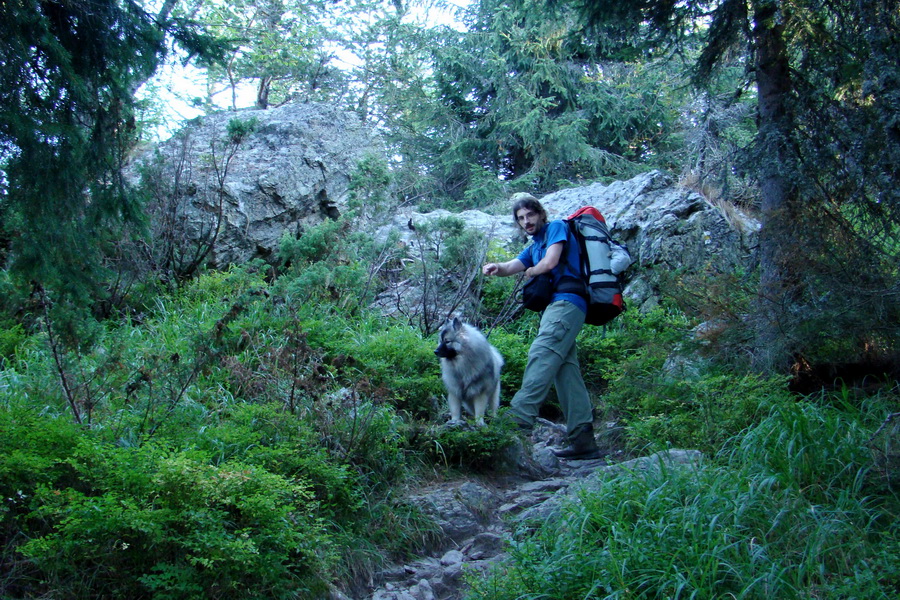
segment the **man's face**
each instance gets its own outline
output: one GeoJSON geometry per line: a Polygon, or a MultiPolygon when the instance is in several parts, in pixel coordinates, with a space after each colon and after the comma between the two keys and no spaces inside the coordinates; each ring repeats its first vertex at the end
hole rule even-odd
{"type": "Polygon", "coordinates": [[[517,223],[527,235],[532,236],[539,231],[544,226],[544,221],[540,214],[532,209],[523,208],[516,211],[516,217],[517,223]]]}

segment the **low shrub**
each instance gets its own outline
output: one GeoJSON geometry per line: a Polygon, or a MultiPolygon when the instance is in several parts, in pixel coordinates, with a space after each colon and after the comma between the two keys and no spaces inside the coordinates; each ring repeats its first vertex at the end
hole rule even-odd
{"type": "Polygon", "coordinates": [[[327,521],[346,521],[354,519],[363,502],[359,474],[341,457],[330,454],[326,444],[326,435],[311,421],[272,405],[244,404],[236,403],[220,412],[217,423],[211,424],[196,435],[192,448],[205,456],[209,463],[216,466],[233,462],[241,462],[294,481],[304,481],[317,503],[317,514],[327,521]]]}
{"type": "Polygon", "coordinates": [[[119,448],[95,443],[84,435],[65,460],[77,477],[71,486],[62,480],[46,481],[37,486],[28,513],[20,521],[30,535],[15,551],[38,572],[42,588],[65,591],[73,597],[140,597],[179,598],[207,594],[224,599],[261,595],[278,598],[295,597],[299,590],[318,594],[327,588],[321,574],[332,571],[335,556],[309,487],[303,480],[286,478],[246,463],[231,460],[212,466],[197,452],[176,452],[150,445],[139,448],[119,448]]]}
{"type": "Polygon", "coordinates": [[[521,385],[531,340],[525,338],[519,334],[506,328],[497,328],[490,332],[488,341],[497,348],[504,360],[504,365],[501,372],[501,404],[507,405],[521,385]]]}
{"type": "Polygon", "coordinates": [[[336,350],[347,356],[352,356],[364,374],[387,396],[386,400],[396,408],[422,420],[435,418],[435,399],[442,396],[443,388],[440,377],[439,363],[433,352],[437,344],[435,340],[425,339],[415,328],[373,320],[356,329],[342,340],[336,350]]]}
{"type": "Polygon", "coordinates": [[[506,450],[517,442],[516,427],[513,422],[502,414],[496,418],[488,419],[485,426],[477,427],[469,424],[461,425],[441,425],[423,430],[416,438],[416,444],[433,462],[452,468],[478,472],[491,471],[501,471],[508,466],[503,461],[506,450]]]}

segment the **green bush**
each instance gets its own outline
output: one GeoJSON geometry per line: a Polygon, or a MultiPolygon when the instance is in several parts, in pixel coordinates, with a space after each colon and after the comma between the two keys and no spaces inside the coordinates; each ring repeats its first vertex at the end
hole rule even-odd
{"type": "Polygon", "coordinates": [[[577,341],[579,360],[583,377],[588,388],[594,395],[601,397],[605,392],[609,381],[621,378],[622,366],[626,357],[624,350],[623,337],[619,332],[618,328],[611,325],[605,329],[591,326],[584,327],[577,341]]]}
{"type": "MultiPolygon", "coordinates": [[[[483,281],[483,287],[481,295],[481,309],[484,314],[496,316],[500,315],[501,320],[507,317],[514,308],[516,299],[513,293],[518,283],[518,277],[485,277],[483,281]]],[[[488,245],[484,262],[502,262],[510,259],[510,253],[497,240],[491,240],[488,245]]]]}
{"type": "Polygon", "coordinates": [[[334,305],[344,312],[357,309],[376,291],[372,288],[366,259],[373,251],[373,242],[351,233],[347,219],[325,221],[308,229],[296,237],[287,232],[281,237],[278,258],[286,268],[273,287],[276,294],[284,297],[289,305],[312,304],[322,306],[334,305]]]}
{"type": "MultiPolygon", "coordinates": [[[[204,451],[172,451],[152,444],[136,448],[114,447],[65,419],[42,416],[33,411],[16,408],[0,411],[0,485],[4,545],[11,553],[2,560],[11,590],[66,590],[71,597],[183,597],[215,590],[217,597],[244,597],[261,593],[275,597],[291,597],[299,590],[323,590],[322,574],[334,570],[335,554],[320,518],[313,485],[303,475],[320,475],[325,468],[284,476],[233,457],[210,465],[204,451]]],[[[244,444],[265,441],[248,435],[244,444]]],[[[248,458],[263,462],[250,452],[248,458]]]]}
{"type": "Polygon", "coordinates": [[[27,337],[24,327],[19,323],[7,322],[0,322],[0,365],[4,364],[15,356],[17,348],[24,342],[27,337]]]}
{"type": "Polygon", "coordinates": [[[498,418],[488,419],[484,427],[442,425],[428,428],[419,434],[415,442],[433,462],[449,467],[478,472],[502,470],[509,466],[502,461],[505,450],[517,442],[516,425],[501,414],[498,418]]]}
{"type": "Polygon", "coordinates": [[[212,466],[190,452],[173,452],[150,446],[132,450],[92,444],[85,438],[69,459],[81,479],[78,487],[62,487],[51,481],[38,487],[29,519],[41,523],[41,530],[18,549],[20,553],[38,568],[50,589],[64,589],[75,597],[142,597],[180,598],[207,593],[223,598],[240,598],[262,594],[272,597],[293,597],[298,591],[321,592],[326,587],[320,576],[332,568],[334,555],[308,486],[236,460],[212,466]]]}
{"type": "Polygon", "coordinates": [[[531,340],[525,339],[520,335],[512,333],[505,328],[498,328],[490,332],[489,342],[497,348],[504,360],[504,364],[501,374],[501,404],[505,405],[509,403],[514,395],[521,385],[531,340]]]}
{"type": "Polygon", "coordinates": [[[373,384],[381,388],[388,397],[389,402],[397,408],[420,418],[430,419],[436,417],[434,400],[443,396],[443,387],[440,377],[439,363],[433,352],[436,345],[433,340],[425,339],[413,328],[374,320],[355,332],[341,349],[346,354],[353,356],[371,379],[373,384]]]}
{"type": "Polygon", "coordinates": [[[259,119],[256,117],[252,117],[246,120],[238,118],[233,118],[228,121],[226,129],[228,141],[234,144],[240,144],[246,137],[257,129],[259,125],[259,119]]]}
{"type": "MultiPolygon", "coordinates": [[[[481,300],[481,310],[484,315],[504,315],[516,308],[516,299],[513,293],[517,285],[517,279],[514,277],[490,277],[484,279],[481,300]]],[[[497,260],[501,260],[498,256],[497,260]]]]}
{"type": "Polygon", "coordinates": [[[333,259],[342,247],[342,238],[348,233],[346,222],[338,220],[326,220],[321,223],[307,229],[300,235],[295,237],[286,231],[281,238],[278,257],[283,263],[294,262],[306,263],[323,262],[333,259]]]}
{"type": "Polygon", "coordinates": [[[603,327],[585,326],[578,337],[579,359],[586,382],[595,392],[605,394],[607,385],[615,381],[614,388],[604,402],[611,403],[617,410],[628,411],[632,400],[654,386],[662,376],[662,367],[674,348],[684,345],[689,337],[689,322],[679,311],[658,307],[645,313],[633,310],[627,311],[616,319],[603,327]]]}
{"type": "Polygon", "coordinates": [[[383,492],[404,478],[406,468],[404,451],[407,445],[405,425],[393,406],[367,398],[358,391],[346,389],[338,391],[321,410],[322,414],[316,420],[316,427],[324,443],[341,462],[349,464],[368,489],[383,492]]]}
{"type": "Polygon", "coordinates": [[[438,248],[437,260],[439,265],[448,272],[465,272],[472,268],[476,262],[483,258],[482,254],[487,244],[484,238],[484,234],[476,230],[466,228],[464,221],[456,217],[443,217],[434,222],[433,229],[429,231],[438,248]]]}
{"type": "Polygon", "coordinates": [[[173,312],[182,311],[206,313],[211,307],[229,306],[231,302],[248,294],[256,294],[266,287],[266,266],[260,261],[254,261],[245,265],[231,268],[225,271],[211,271],[191,280],[169,297],[160,297],[157,302],[155,316],[161,319],[171,318],[173,312]]]}
{"type": "Polygon", "coordinates": [[[329,454],[323,435],[313,422],[269,404],[265,405],[236,403],[220,411],[217,423],[204,428],[197,436],[192,446],[215,466],[235,461],[245,463],[291,480],[305,482],[317,501],[318,516],[329,521],[353,520],[362,503],[360,478],[356,471],[340,457],[329,454]]]}
{"type": "Polygon", "coordinates": [[[350,177],[349,194],[348,204],[352,211],[361,218],[378,223],[389,221],[397,202],[390,194],[390,187],[393,180],[390,167],[384,157],[372,155],[366,155],[357,165],[350,177]]]}
{"type": "Polygon", "coordinates": [[[759,422],[768,403],[791,398],[784,377],[763,378],[752,374],[722,373],[700,353],[691,331],[691,322],[678,311],[661,307],[645,313],[627,312],[605,329],[586,327],[579,336],[579,356],[586,382],[593,393],[597,394],[601,408],[626,423],[628,437],[632,446],[654,450],[672,447],[700,449],[705,452],[713,452],[734,435],[759,422]]]}
{"type": "Polygon", "coordinates": [[[8,500],[0,509],[4,515],[4,520],[22,517],[34,507],[33,500],[39,486],[55,485],[74,486],[78,480],[77,472],[68,461],[84,436],[84,431],[68,419],[41,416],[37,410],[13,405],[0,410],[0,497],[8,500]]]}

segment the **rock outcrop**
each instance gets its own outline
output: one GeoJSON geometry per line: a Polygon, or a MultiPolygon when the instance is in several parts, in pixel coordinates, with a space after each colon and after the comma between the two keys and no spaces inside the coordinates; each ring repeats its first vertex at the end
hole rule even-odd
{"type": "MultiPolygon", "coordinates": [[[[369,155],[384,156],[377,133],[359,121],[355,114],[327,104],[305,103],[270,109],[219,113],[202,118],[136,161],[157,176],[157,219],[170,219],[160,235],[201,247],[216,236],[205,262],[214,268],[244,263],[254,258],[271,258],[284,232],[301,233],[305,227],[339,215],[347,208],[350,178],[360,160],[369,155]]],[[[722,270],[751,266],[759,225],[755,220],[737,211],[726,213],[699,194],[681,186],[657,170],[607,185],[598,183],[561,190],[540,198],[552,218],[560,218],[587,204],[597,206],[604,214],[616,237],[628,244],[644,275],[633,280],[626,294],[641,305],[655,300],[654,271],[681,269],[695,271],[711,264],[722,270]]],[[[472,210],[454,214],[467,225],[517,252],[525,241],[504,206],[495,214],[472,210]]],[[[422,214],[411,209],[397,212],[375,235],[382,238],[391,230],[400,232],[405,244],[417,243],[409,225],[451,216],[445,209],[422,214]]]]}
{"type": "MultiPolygon", "coordinates": [[[[632,269],[626,295],[633,305],[652,306],[658,299],[658,273],[680,270],[696,272],[710,265],[724,273],[739,267],[750,269],[753,265],[760,224],[754,218],[735,209],[727,213],[700,194],[675,183],[672,178],[658,171],[650,171],[629,180],[564,189],[544,196],[540,199],[552,220],[566,217],[582,206],[593,205],[602,211],[615,238],[627,245],[640,270],[632,269]]],[[[512,256],[518,252],[527,240],[513,222],[510,213],[494,214],[474,210],[456,214],[464,223],[506,246],[512,256]]],[[[407,227],[408,223],[432,222],[449,215],[446,210],[423,213],[408,211],[398,213],[391,222],[378,232],[382,237],[392,230],[400,231],[404,243],[415,245],[417,240],[407,227]]]]}
{"type": "Polygon", "coordinates": [[[582,206],[591,205],[598,207],[604,215],[616,239],[626,243],[637,264],[643,268],[639,277],[633,279],[625,292],[632,302],[645,305],[656,301],[656,274],[661,271],[699,272],[709,265],[724,273],[741,267],[748,268],[754,263],[760,225],[756,219],[735,209],[727,214],[698,193],[678,185],[669,176],[653,170],[626,181],[615,182],[608,185],[598,184],[562,190],[546,196],[542,200],[551,218],[563,218],[582,206]]]}
{"type": "MultiPolygon", "coordinates": [[[[155,218],[157,238],[182,247],[161,251],[162,255],[201,256],[204,264],[219,268],[257,258],[271,259],[285,231],[298,235],[307,227],[346,211],[351,176],[359,161],[369,155],[384,156],[377,133],[360,122],[356,115],[327,104],[289,104],[279,108],[221,113],[203,118],[137,161],[155,173],[158,196],[155,218]],[[235,145],[235,131],[242,133],[235,145]]],[[[641,269],[634,269],[626,293],[632,306],[650,307],[659,299],[658,273],[681,269],[692,273],[709,266],[726,272],[738,267],[752,269],[759,223],[736,210],[725,211],[657,170],[624,181],[567,188],[540,198],[552,218],[561,218],[588,203],[602,210],[615,236],[627,244],[641,269]]],[[[495,214],[474,210],[453,214],[470,227],[507,246],[510,254],[518,251],[526,240],[513,222],[503,201],[495,214]]],[[[420,214],[411,209],[397,211],[374,235],[383,240],[391,230],[401,233],[401,242],[412,247],[411,257],[424,255],[416,250],[415,225],[451,216],[445,209],[420,214]]],[[[394,307],[419,303],[415,282],[407,282],[407,287],[388,291],[383,306],[394,307]]],[[[368,232],[373,224],[361,219],[368,232]]]]}
{"type": "Polygon", "coordinates": [[[213,114],[191,123],[175,136],[137,159],[137,170],[148,168],[155,173],[166,201],[158,208],[162,212],[177,212],[176,232],[200,247],[207,241],[221,209],[218,237],[207,259],[209,266],[218,267],[243,263],[254,258],[269,258],[285,231],[299,233],[306,226],[337,216],[346,209],[351,175],[361,159],[370,154],[382,155],[383,151],[376,133],[352,113],[327,104],[306,103],[286,105],[268,110],[246,110],[213,114]]]}

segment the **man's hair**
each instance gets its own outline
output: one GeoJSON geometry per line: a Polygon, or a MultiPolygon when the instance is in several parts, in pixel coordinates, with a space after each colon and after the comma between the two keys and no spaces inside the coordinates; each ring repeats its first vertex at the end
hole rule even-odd
{"type": "Polygon", "coordinates": [[[513,201],[512,212],[514,222],[518,225],[517,213],[523,208],[537,212],[542,218],[544,222],[548,222],[548,216],[546,211],[542,204],[533,195],[523,192],[512,195],[511,200],[513,201]]]}

